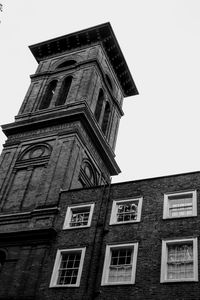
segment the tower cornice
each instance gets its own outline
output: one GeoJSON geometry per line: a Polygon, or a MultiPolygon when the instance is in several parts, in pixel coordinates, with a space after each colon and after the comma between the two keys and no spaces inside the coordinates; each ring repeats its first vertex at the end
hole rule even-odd
{"type": "Polygon", "coordinates": [[[37,62],[39,62],[53,55],[57,55],[66,51],[72,51],[81,47],[90,46],[100,41],[107,55],[121,86],[124,96],[125,97],[132,96],[138,94],[138,91],[130,72],[124,57],[114,33],[112,28],[109,22],[73,33],[32,45],[29,47],[37,62]]]}
{"type": "MultiPolygon", "coordinates": [[[[2,126],[3,131],[8,138],[11,134],[12,135],[39,129],[47,127],[55,126],[59,124],[70,123],[80,121],[83,125],[98,151],[104,162],[107,166],[109,170],[111,175],[116,175],[121,172],[119,167],[114,158],[115,156],[114,152],[106,141],[97,125],[90,110],[85,101],[83,101],[75,105],[71,105],[68,109],[49,112],[40,116],[38,115],[33,115],[28,119],[7,124],[2,126]]],[[[77,129],[74,125],[73,131],[77,133],[77,129]]],[[[9,140],[7,141],[8,145],[9,145],[9,140]]]]}

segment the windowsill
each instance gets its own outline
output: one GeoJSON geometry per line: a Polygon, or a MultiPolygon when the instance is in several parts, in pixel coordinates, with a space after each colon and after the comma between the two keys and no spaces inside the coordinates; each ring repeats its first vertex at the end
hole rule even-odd
{"type": "Polygon", "coordinates": [[[115,285],[120,286],[134,285],[135,283],[128,282],[126,283],[118,282],[120,283],[104,283],[100,285],[103,286],[117,286],[115,285]]]}
{"type": "Polygon", "coordinates": [[[178,280],[179,279],[172,280],[167,280],[160,282],[161,284],[164,283],[178,283],[193,282],[198,282],[198,279],[193,279],[195,278],[191,279],[186,279],[178,280]]]}
{"type": "Polygon", "coordinates": [[[77,288],[81,286],[79,285],[56,285],[54,286],[49,286],[49,288],[57,288],[55,289],[60,288],[77,288]]]}
{"type": "Polygon", "coordinates": [[[197,217],[197,215],[191,215],[193,216],[188,216],[174,217],[163,217],[163,220],[169,220],[174,219],[172,220],[177,219],[191,218],[197,217]]]}
{"type": "Polygon", "coordinates": [[[110,226],[115,225],[122,225],[131,224],[138,223],[142,222],[139,220],[135,220],[137,221],[131,221],[123,222],[111,223],[109,224],[110,226]]]}
{"type": "Polygon", "coordinates": [[[86,226],[82,226],[72,227],[66,227],[62,229],[64,230],[68,230],[81,229],[92,227],[89,225],[86,226]]]}

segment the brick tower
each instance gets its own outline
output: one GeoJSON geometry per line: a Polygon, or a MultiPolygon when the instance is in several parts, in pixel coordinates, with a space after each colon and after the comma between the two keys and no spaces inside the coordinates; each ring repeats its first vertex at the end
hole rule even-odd
{"type": "Polygon", "coordinates": [[[122,107],[123,98],[137,94],[137,90],[115,36],[109,23],[101,25],[44,42],[30,46],[30,50],[39,64],[35,74],[31,76],[31,83],[27,93],[14,123],[3,125],[3,131],[7,137],[1,157],[0,192],[0,260],[2,268],[0,275],[1,286],[0,293],[0,299],[35,299],[33,295],[37,289],[39,278],[46,255],[56,237],[56,231],[54,227],[55,218],[58,218],[60,191],[109,184],[111,175],[117,175],[120,171],[115,159],[114,152],[120,118],[123,114],[122,107]]]}

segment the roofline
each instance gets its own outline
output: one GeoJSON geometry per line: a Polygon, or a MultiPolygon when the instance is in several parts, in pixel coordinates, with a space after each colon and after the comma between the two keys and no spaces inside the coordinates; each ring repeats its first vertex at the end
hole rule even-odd
{"type": "Polygon", "coordinates": [[[113,185],[131,183],[138,182],[147,181],[161,179],[173,177],[184,176],[188,175],[197,174],[199,173],[200,175],[200,171],[191,171],[193,172],[178,173],[170,175],[165,175],[154,177],[147,178],[141,179],[132,180],[128,181],[121,182],[111,183],[112,187],[113,185]]]}

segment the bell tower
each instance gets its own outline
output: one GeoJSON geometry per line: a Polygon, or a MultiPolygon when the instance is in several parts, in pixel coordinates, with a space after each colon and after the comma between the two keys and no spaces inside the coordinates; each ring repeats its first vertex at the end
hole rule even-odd
{"type": "Polygon", "coordinates": [[[120,118],[123,114],[122,107],[123,97],[137,94],[137,90],[115,36],[109,23],[101,25],[54,39],[30,46],[30,50],[39,64],[35,74],[31,76],[31,83],[27,93],[14,123],[1,126],[7,138],[1,158],[1,171],[0,183],[1,187],[0,202],[2,212],[8,212],[26,211],[32,209],[56,204],[60,189],[65,190],[104,184],[110,182],[110,176],[119,174],[120,170],[115,160],[114,152],[120,118]]]}
{"type": "MultiPolygon", "coordinates": [[[[103,186],[110,183],[110,175],[117,175],[120,171],[115,159],[114,153],[119,123],[122,114],[122,98],[137,94],[137,90],[115,36],[109,23],[101,25],[34,45],[30,46],[31,51],[38,63],[38,67],[35,74],[31,75],[31,83],[18,114],[15,118],[15,122],[1,126],[7,138],[0,159],[0,280],[0,299],[6,300],[49,299],[60,299],[48,286],[50,279],[46,274],[45,287],[40,279],[45,277],[47,266],[51,264],[57,248],[66,246],[66,240],[61,237],[63,212],[62,205],[62,195],[73,189],[80,189],[83,194],[88,191],[87,187],[98,186],[100,190],[107,190],[103,186]],[[53,296],[43,297],[43,292],[53,296]],[[58,244],[60,238],[62,245],[58,244]]],[[[76,248],[84,244],[87,239],[75,234],[70,239],[69,232],[64,235],[76,248]]],[[[97,234],[97,230],[92,230],[92,235],[86,234],[94,241],[93,234],[97,234]]],[[[100,203],[98,197],[94,199],[97,208],[100,203]]],[[[66,204],[70,201],[67,197],[66,204]]]]}

